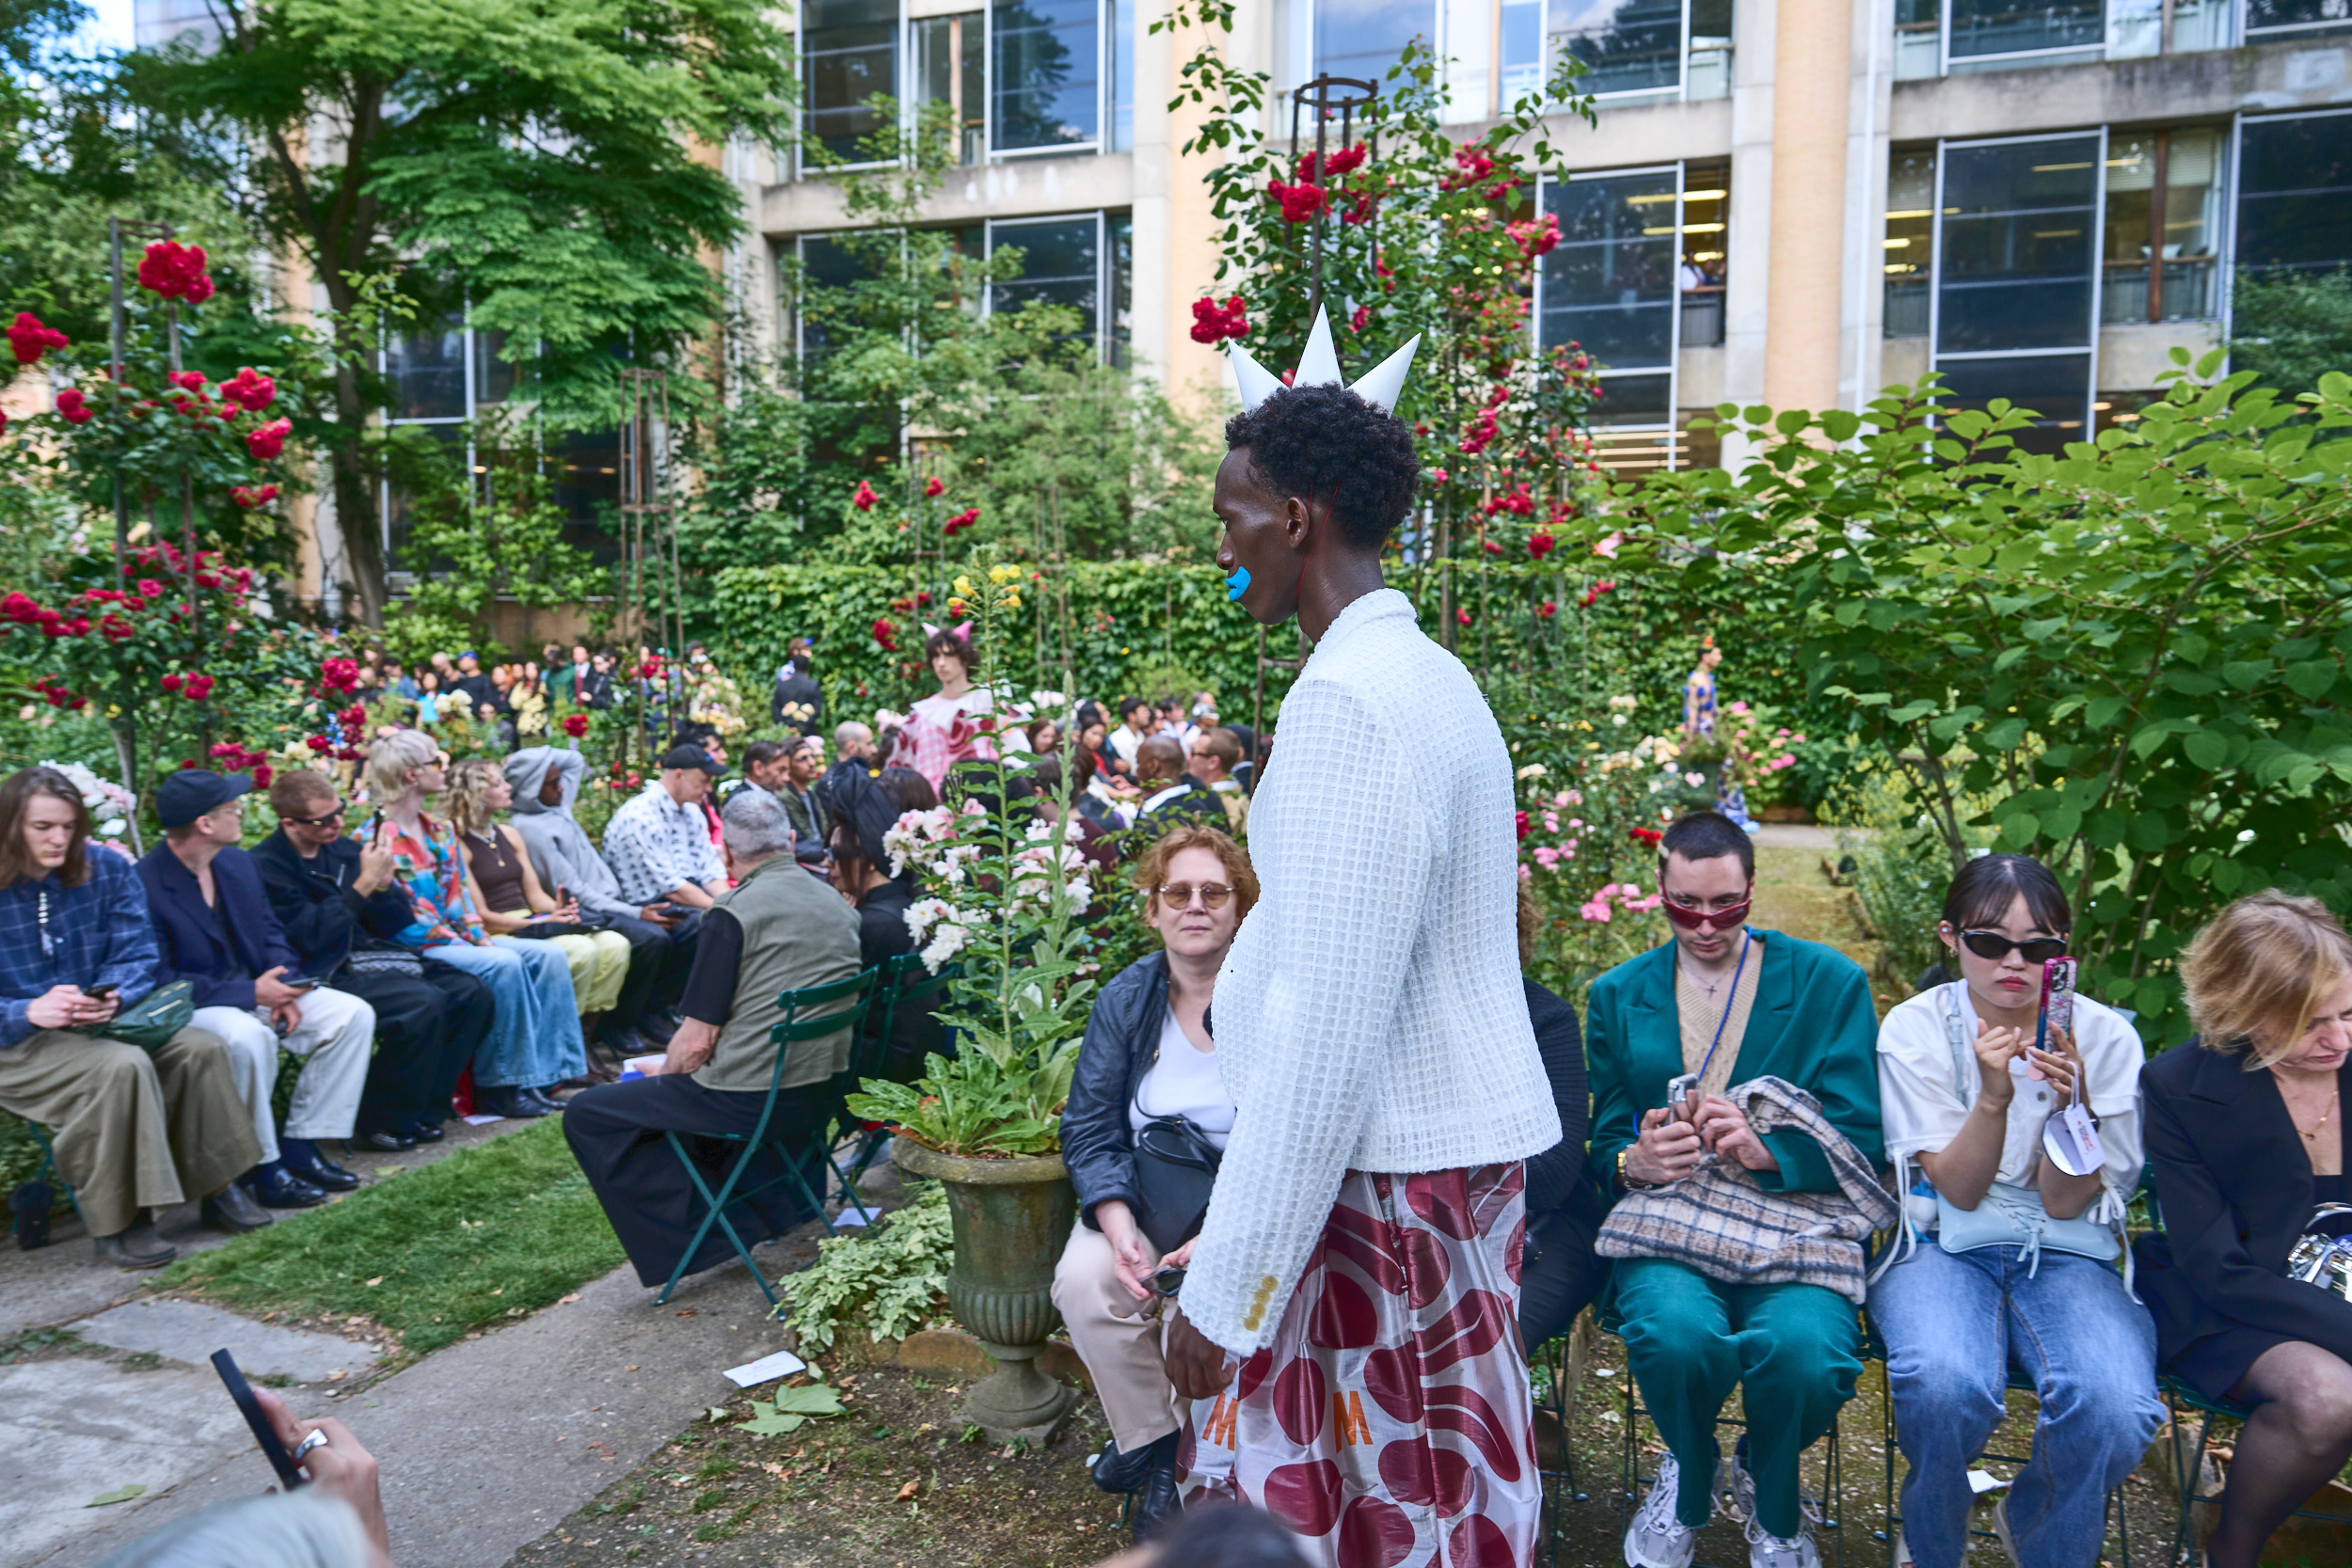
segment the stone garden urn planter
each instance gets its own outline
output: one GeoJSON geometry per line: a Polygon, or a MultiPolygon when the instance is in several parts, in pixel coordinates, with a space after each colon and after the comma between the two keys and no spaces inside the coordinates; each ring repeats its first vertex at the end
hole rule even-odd
{"type": "Polygon", "coordinates": [[[1061,1320],[1049,1296],[1055,1268],[1075,1221],[1075,1196],[1065,1165],[1057,1155],[977,1159],[941,1153],[902,1136],[893,1140],[892,1158],[904,1172],[941,1180],[948,1194],[955,1254],[946,1288],[956,1317],[998,1364],[996,1371],[975,1386],[965,1402],[964,1415],[995,1444],[1019,1438],[1041,1447],[1053,1436],[1077,1402],[1077,1392],[1041,1372],[1033,1363],[1061,1320]]]}

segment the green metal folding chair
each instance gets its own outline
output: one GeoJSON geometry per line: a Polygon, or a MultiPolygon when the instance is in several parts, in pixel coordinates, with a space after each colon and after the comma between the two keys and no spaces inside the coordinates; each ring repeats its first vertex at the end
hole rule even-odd
{"type": "Polygon", "coordinates": [[[820,1219],[825,1212],[821,1194],[813,1189],[802,1164],[813,1148],[832,1166],[824,1127],[810,1139],[788,1138],[771,1130],[782,1078],[796,1043],[834,1037],[847,1027],[854,1037],[871,1004],[879,969],[869,969],[843,981],[780,993],[778,1004],[784,1018],[769,1031],[778,1052],[758,1122],[748,1134],[664,1132],[666,1138],[706,1207],[706,1212],[655,1304],[667,1303],[714,1225],[724,1233],[771,1308],[778,1303],[773,1288],[725,1212],[733,1202],[755,1197],[789,1182],[820,1219]],[[684,1141],[689,1136],[720,1138],[743,1145],[715,1196],[684,1141]],[[751,1165],[762,1151],[772,1151],[781,1159],[785,1173],[748,1186],[743,1184],[751,1165]]]}
{"type": "MultiPolygon", "coordinates": [[[[942,993],[961,972],[961,966],[950,964],[932,975],[918,954],[906,954],[887,958],[879,967],[875,998],[880,1020],[874,1030],[860,1037],[842,1093],[855,1092],[862,1081],[882,1075],[893,1038],[896,1014],[901,1007],[942,993]]],[[[850,1167],[845,1172],[835,1161],[834,1172],[855,1202],[856,1181],[875,1163],[887,1144],[887,1135],[862,1128],[850,1167]]],[[[844,1135],[849,1125],[845,1112],[844,1135]]]]}

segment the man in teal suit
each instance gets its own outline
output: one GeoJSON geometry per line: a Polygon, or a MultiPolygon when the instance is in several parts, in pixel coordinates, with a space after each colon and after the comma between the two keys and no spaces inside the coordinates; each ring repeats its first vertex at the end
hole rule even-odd
{"type": "MultiPolygon", "coordinates": [[[[1589,991],[1586,1048],[1594,1098],[1592,1164],[1620,1193],[1680,1180],[1708,1153],[1742,1164],[1767,1192],[1832,1192],[1837,1187],[1820,1144],[1800,1131],[1757,1134],[1724,1089],[1764,1076],[1777,1077],[1813,1095],[1829,1122],[1874,1164],[1883,1159],[1874,1011],[1864,973],[1834,949],[1746,926],[1754,880],[1754,850],[1745,832],[1722,815],[1703,811],[1674,823],[1661,841],[1661,890],[1676,940],[1602,974],[1589,991]],[[1689,1114],[1668,1112],[1668,1082],[1688,1073],[1700,1081],[1689,1114]]],[[[1799,1507],[1798,1457],[1833,1424],[1859,1375],[1857,1308],[1838,1292],[1812,1284],[1724,1285],[1674,1260],[1629,1258],[1615,1265],[1614,1299],[1632,1374],[1670,1451],[1624,1543],[1629,1568],[1689,1568],[1696,1529],[1711,1518],[1717,1488],[1716,1418],[1735,1386],[1745,1386],[1745,1463],[1728,1463],[1724,1481],[1746,1514],[1752,1568],[1818,1568],[1819,1556],[1799,1507]]]]}

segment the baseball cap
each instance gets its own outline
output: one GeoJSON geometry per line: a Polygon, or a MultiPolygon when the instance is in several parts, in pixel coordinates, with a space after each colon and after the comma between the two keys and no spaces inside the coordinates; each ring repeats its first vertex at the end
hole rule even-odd
{"type": "Polygon", "coordinates": [[[159,822],[166,830],[183,829],[224,803],[250,792],[253,787],[252,774],[241,772],[225,775],[199,769],[183,769],[167,774],[156,787],[154,798],[159,822]]]}
{"type": "Polygon", "coordinates": [[[701,747],[683,743],[673,748],[661,756],[660,766],[663,770],[696,768],[715,776],[724,772],[724,768],[714,762],[701,747]]]}

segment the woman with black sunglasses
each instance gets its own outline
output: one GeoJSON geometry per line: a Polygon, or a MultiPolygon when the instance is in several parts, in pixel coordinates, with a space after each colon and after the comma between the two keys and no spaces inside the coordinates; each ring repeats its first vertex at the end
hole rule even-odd
{"type": "Polygon", "coordinates": [[[1937,930],[1962,977],[1900,1003],[1883,1022],[1878,1048],[1886,1150],[1909,1196],[1909,1218],[1875,1271],[1867,1307],[1884,1349],[1899,1444],[1909,1465],[1895,1560],[1927,1568],[1960,1568],[1966,1551],[1972,1492],[1967,1470],[2005,1414],[2004,1390],[2012,1372],[2034,1386],[2041,1412],[2030,1462],[1993,1510],[1993,1528],[2020,1568],[2091,1568],[2104,1546],[2106,1494],[2137,1466],[2163,1413],[2154,1396],[2154,1327],[2118,1270],[2124,1207],[2138,1184],[2142,1154],[2137,1096],[2141,1043],[2124,1016],[2084,996],[2074,999],[2072,1032],[2038,1036],[2045,963],[2066,956],[2072,911],[2055,876],[2038,862],[2014,855],[1982,855],[1952,881],[1937,930]],[[2073,1101],[2075,1085],[2096,1123],[2105,1164],[2077,1177],[2044,1153],[2044,1127],[2073,1101]]]}

